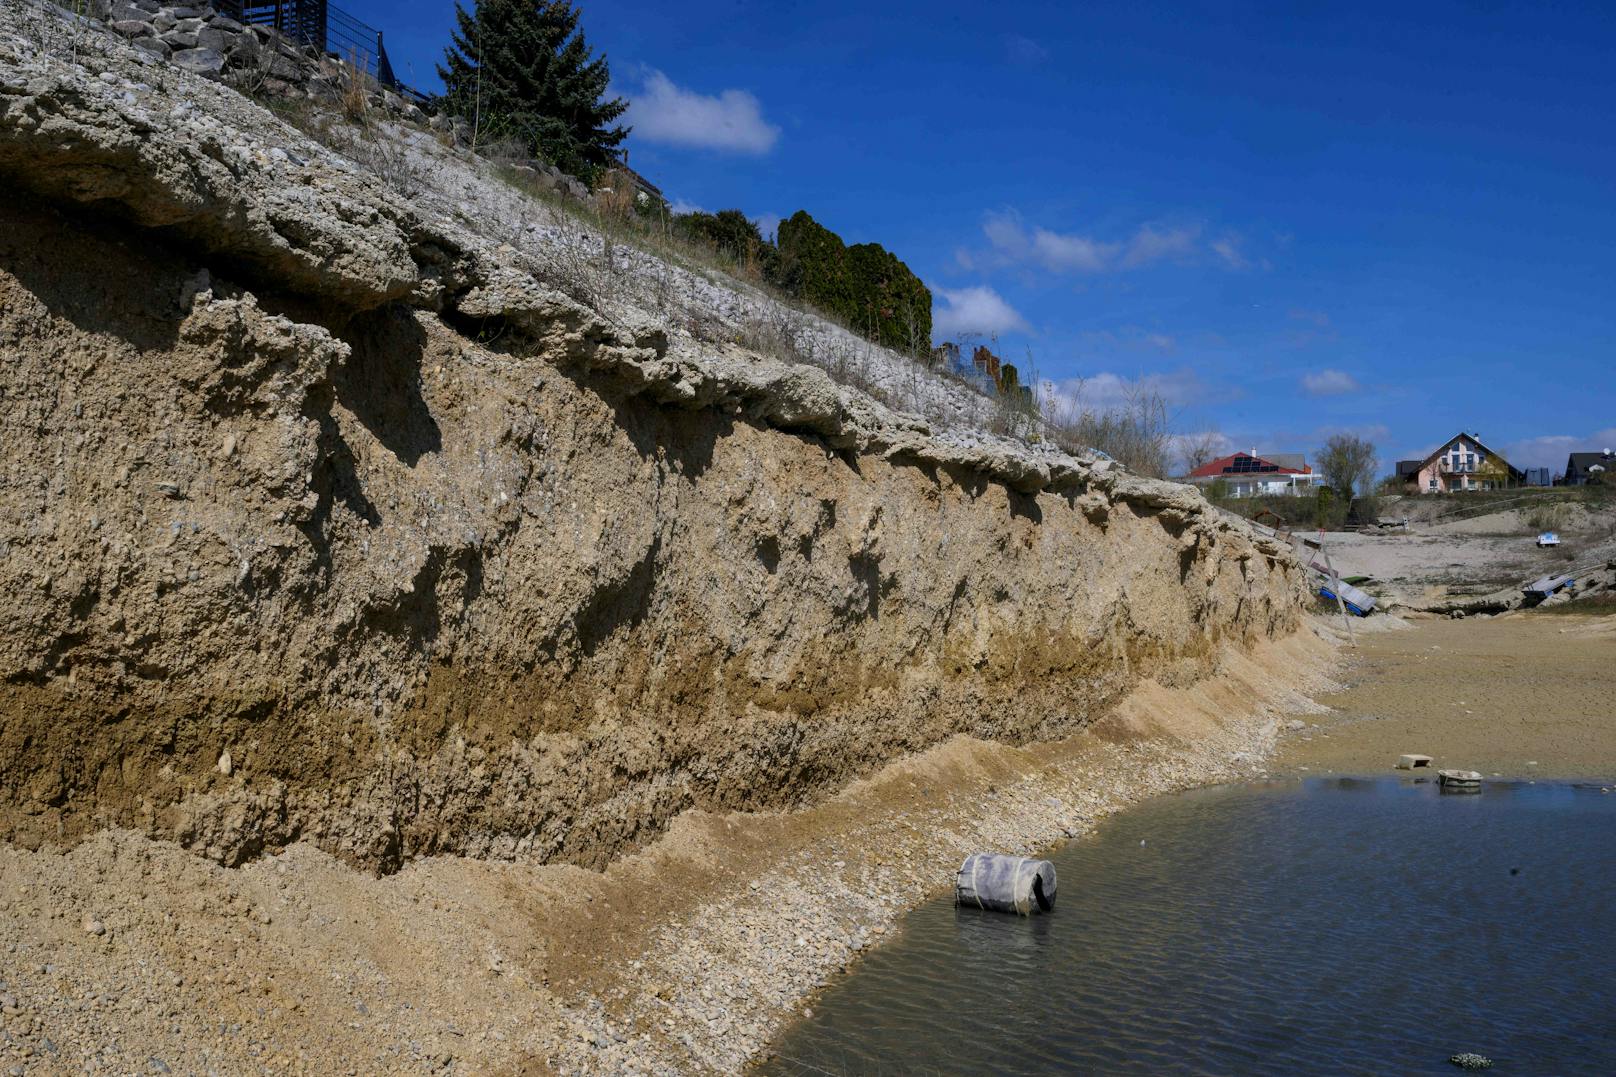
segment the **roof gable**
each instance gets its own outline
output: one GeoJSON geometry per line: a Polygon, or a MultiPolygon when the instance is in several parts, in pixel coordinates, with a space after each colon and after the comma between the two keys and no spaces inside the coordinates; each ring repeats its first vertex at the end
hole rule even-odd
{"type": "MultiPolygon", "coordinates": [[[[1264,475],[1281,476],[1312,473],[1305,465],[1298,467],[1286,466],[1269,457],[1260,456],[1245,452],[1237,452],[1211,461],[1192,471],[1189,477],[1232,477],[1239,478],[1264,475]]],[[[1300,453],[1283,455],[1300,457],[1300,453]]]]}
{"type": "Polygon", "coordinates": [[[1493,459],[1503,463],[1506,467],[1510,466],[1503,456],[1482,443],[1477,435],[1462,431],[1448,439],[1441,447],[1426,456],[1421,463],[1421,467],[1428,466],[1439,457],[1449,454],[1457,442],[1462,441],[1474,447],[1475,451],[1482,453],[1493,459]]]}

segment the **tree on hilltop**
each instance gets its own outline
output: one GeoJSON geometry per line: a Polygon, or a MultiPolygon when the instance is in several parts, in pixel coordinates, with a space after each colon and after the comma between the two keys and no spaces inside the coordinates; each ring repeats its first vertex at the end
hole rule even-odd
{"type": "Polygon", "coordinates": [[[477,0],[472,13],[456,2],[457,30],[438,70],[446,88],[443,99],[446,110],[471,122],[478,143],[512,137],[533,154],[586,181],[615,161],[615,151],[630,131],[614,123],[627,109],[626,100],[605,97],[610,77],[605,55],[594,55],[578,26],[580,14],[568,0],[477,0]]]}

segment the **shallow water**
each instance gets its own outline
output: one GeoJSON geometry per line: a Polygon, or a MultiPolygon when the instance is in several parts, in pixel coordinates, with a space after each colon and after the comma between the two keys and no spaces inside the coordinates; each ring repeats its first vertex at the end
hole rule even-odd
{"type": "Polygon", "coordinates": [[[1428,781],[1316,779],[1309,782],[1215,788],[1159,799],[1113,818],[1054,857],[1060,880],[1055,912],[1027,919],[955,908],[945,899],[914,911],[897,940],[873,953],[815,1003],[813,1016],[787,1033],[764,1072],[771,1073],[1457,1073],[1448,1056],[1470,1050],[1494,1059],[1494,1074],[1616,1074],[1616,797],[1591,786],[1492,783],[1473,795],[1443,795],[1428,781]]]}

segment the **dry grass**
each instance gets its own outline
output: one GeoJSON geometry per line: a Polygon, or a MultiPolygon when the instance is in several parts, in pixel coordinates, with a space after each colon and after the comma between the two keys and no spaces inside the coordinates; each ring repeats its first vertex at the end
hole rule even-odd
{"type": "Polygon", "coordinates": [[[338,102],[342,115],[350,122],[363,127],[369,125],[372,109],[370,97],[371,81],[366,71],[368,56],[351,52],[346,62],[342,64],[343,72],[338,102]]]}
{"type": "Polygon", "coordinates": [[[595,186],[594,197],[598,212],[605,217],[628,223],[635,214],[637,186],[631,176],[625,171],[614,169],[603,174],[595,186]]]}
{"type": "Polygon", "coordinates": [[[1066,391],[1046,395],[1039,408],[1047,435],[1062,449],[1073,453],[1085,448],[1098,449],[1142,476],[1162,477],[1167,474],[1171,461],[1170,423],[1167,405],[1161,393],[1137,379],[1126,387],[1123,402],[1114,406],[1093,407],[1085,403],[1082,383],[1066,391]]]}

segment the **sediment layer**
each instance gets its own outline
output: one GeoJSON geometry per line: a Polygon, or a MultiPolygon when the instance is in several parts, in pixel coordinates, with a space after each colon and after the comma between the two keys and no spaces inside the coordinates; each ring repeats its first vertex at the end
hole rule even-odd
{"type": "Polygon", "coordinates": [[[433,853],[602,864],[654,836],[682,811],[792,807],[957,734],[1013,744],[1070,737],[1144,679],[1188,685],[1209,672],[1219,648],[1289,635],[1300,622],[1301,582],[1288,550],[1211,511],[1192,489],[1136,478],[1110,462],[984,435],[936,431],[806,367],[699,339],[626,304],[591,306],[523,252],[412,204],[227,89],[151,63],[109,37],[60,58],[8,28],[0,37],[0,175],[17,194],[0,207],[0,411],[6,426],[0,568],[0,837],[31,847],[129,827],[234,865],[299,840],[379,871],[433,853]]]}

